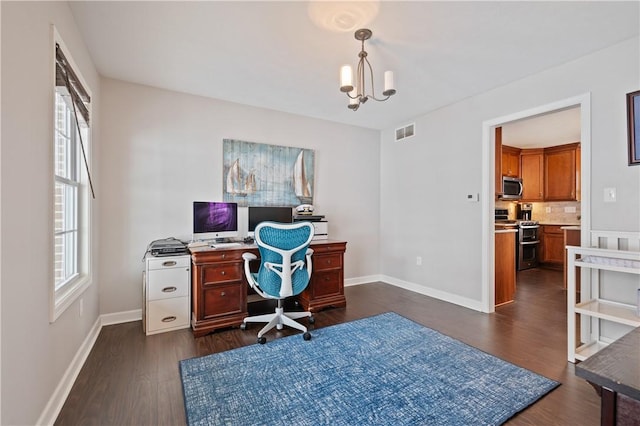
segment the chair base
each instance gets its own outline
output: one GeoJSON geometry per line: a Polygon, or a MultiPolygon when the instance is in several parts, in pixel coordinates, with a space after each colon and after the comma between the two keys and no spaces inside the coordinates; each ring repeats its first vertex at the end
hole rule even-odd
{"type": "Polygon", "coordinates": [[[278,305],[276,308],[274,313],[248,317],[244,318],[243,322],[244,324],[251,323],[267,323],[258,333],[258,339],[262,338],[262,336],[275,327],[278,330],[282,330],[285,325],[299,330],[306,333],[307,329],[305,326],[293,320],[303,318],[312,316],[311,312],[284,312],[284,308],[282,306],[281,300],[278,300],[278,305]]]}

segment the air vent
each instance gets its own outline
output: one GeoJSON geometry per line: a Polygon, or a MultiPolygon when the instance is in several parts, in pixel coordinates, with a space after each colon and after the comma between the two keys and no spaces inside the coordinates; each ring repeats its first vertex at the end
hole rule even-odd
{"type": "Polygon", "coordinates": [[[404,127],[398,128],[395,131],[395,140],[398,141],[411,137],[415,135],[415,122],[404,127]]]}

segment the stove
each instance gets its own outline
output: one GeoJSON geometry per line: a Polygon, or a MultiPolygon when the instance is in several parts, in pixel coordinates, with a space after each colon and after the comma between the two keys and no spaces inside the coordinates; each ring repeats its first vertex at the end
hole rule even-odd
{"type": "Polygon", "coordinates": [[[527,227],[539,227],[539,223],[538,221],[530,220],[518,220],[517,222],[518,226],[522,228],[527,227]]]}

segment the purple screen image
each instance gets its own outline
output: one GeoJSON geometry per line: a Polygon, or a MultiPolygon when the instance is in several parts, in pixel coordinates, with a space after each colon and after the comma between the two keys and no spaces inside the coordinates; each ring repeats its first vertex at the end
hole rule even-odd
{"type": "Polygon", "coordinates": [[[237,203],[209,202],[194,202],[193,233],[200,233],[223,232],[230,231],[237,231],[237,203]]]}

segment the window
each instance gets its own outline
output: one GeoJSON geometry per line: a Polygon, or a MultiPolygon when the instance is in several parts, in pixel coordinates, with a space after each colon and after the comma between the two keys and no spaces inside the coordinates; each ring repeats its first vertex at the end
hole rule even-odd
{"type": "Polygon", "coordinates": [[[61,41],[56,37],[55,50],[55,78],[53,154],[54,169],[53,202],[53,237],[54,245],[51,319],[52,323],[90,285],[90,207],[89,198],[92,193],[92,188],[87,160],[90,140],[89,114],[90,98],[73,66],[69,54],[65,52],[61,41]]]}

